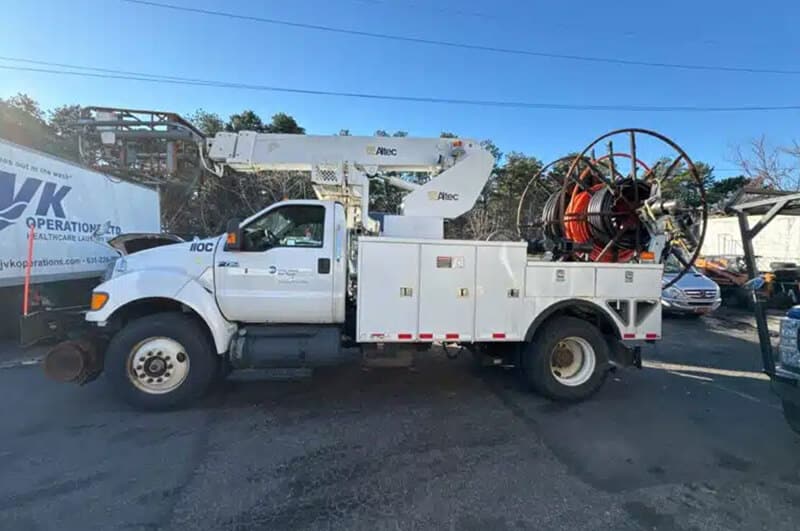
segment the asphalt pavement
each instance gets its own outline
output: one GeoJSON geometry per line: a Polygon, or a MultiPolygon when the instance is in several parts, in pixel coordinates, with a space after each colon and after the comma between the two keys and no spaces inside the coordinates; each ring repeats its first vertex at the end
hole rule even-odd
{"type": "Polygon", "coordinates": [[[48,382],[36,365],[6,364],[0,371],[0,530],[159,529],[440,529],[469,530],[576,529],[685,530],[743,529],[796,530],[800,525],[800,439],[784,424],[779,405],[759,371],[760,361],[753,329],[717,319],[667,319],[662,342],[645,350],[646,368],[616,372],[596,397],[578,405],[557,405],[527,391],[512,371],[475,369],[467,357],[452,361],[437,353],[418,362],[416,370],[341,368],[317,372],[311,377],[280,381],[241,376],[192,409],[158,414],[136,412],[112,400],[102,379],[82,388],[48,382]]]}

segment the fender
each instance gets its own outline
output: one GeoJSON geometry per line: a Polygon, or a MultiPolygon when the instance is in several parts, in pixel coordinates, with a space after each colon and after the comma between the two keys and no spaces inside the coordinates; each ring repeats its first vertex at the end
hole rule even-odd
{"type": "Polygon", "coordinates": [[[198,314],[208,327],[214,340],[216,351],[221,354],[227,351],[231,338],[237,329],[236,325],[226,320],[219,311],[213,294],[208,291],[197,281],[175,271],[167,270],[140,270],[117,276],[99,285],[94,290],[109,293],[108,303],[99,310],[86,313],[86,320],[104,326],[118,310],[135,301],[152,298],[171,299],[188,307],[198,314]]]}
{"type": "Polygon", "coordinates": [[[600,313],[609,323],[613,324],[618,338],[623,338],[624,327],[612,312],[602,306],[591,300],[574,298],[565,300],[553,299],[558,301],[547,306],[538,314],[529,327],[525,336],[525,341],[531,341],[539,327],[551,316],[557,312],[572,307],[581,307],[593,312],[600,313]]]}

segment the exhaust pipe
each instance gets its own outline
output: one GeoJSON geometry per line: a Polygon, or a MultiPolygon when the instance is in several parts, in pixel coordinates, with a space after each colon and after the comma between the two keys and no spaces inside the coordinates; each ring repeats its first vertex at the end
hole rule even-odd
{"type": "Polygon", "coordinates": [[[46,354],[43,366],[45,374],[48,378],[58,382],[70,382],[82,385],[93,380],[102,372],[103,365],[97,346],[93,341],[84,340],[69,340],[57,344],[46,354]]]}

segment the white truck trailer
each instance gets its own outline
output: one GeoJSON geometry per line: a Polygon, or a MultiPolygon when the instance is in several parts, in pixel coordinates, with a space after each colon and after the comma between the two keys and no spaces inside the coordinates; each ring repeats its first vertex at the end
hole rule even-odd
{"type": "Polygon", "coordinates": [[[27,342],[32,334],[36,336],[57,334],[62,327],[62,317],[73,314],[56,311],[61,308],[85,307],[91,290],[117,255],[113,249],[98,242],[95,235],[99,228],[112,237],[127,232],[147,233],[160,231],[159,200],[157,190],[116,179],[80,166],[0,139],[0,311],[4,335],[12,338],[18,334],[25,295],[23,291],[27,271],[29,278],[29,314],[23,325],[23,341],[27,342]],[[28,271],[29,250],[32,260],[28,271]]]}
{"type": "MultiPolygon", "coordinates": [[[[423,350],[436,343],[457,344],[520,366],[534,389],[556,400],[582,400],[598,390],[612,366],[639,365],[639,346],[661,338],[661,265],[657,263],[605,263],[537,261],[529,255],[526,242],[487,242],[443,239],[443,222],[469,212],[490,176],[495,159],[473,140],[281,135],[245,132],[220,134],[206,142],[204,159],[208,169],[227,179],[226,167],[240,171],[309,170],[318,200],[283,200],[242,221],[231,219],[226,235],[152,249],[119,258],[103,283],[95,288],[86,320],[98,326],[91,338],[59,344],[48,356],[44,370],[56,380],[86,383],[104,370],[112,391],[137,407],[152,409],[176,407],[205,394],[213,381],[231,369],[324,366],[350,359],[355,346],[361,351],[423,350]],[[369,216],[369,182],[377,178],[407,190],[400,215],[384,216],[381,222],[369,216]],[[428,173],[428,181],[418,185],[398,177],[403,172],[428,173]]],[[[663,234],[651,234],[651,241],[663,248],[663,234]]]]}

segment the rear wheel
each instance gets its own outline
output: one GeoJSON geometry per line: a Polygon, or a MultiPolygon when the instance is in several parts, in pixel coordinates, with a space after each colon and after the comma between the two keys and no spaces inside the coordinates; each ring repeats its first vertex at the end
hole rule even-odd
{"type": "Polygon", "coordinates": [[[106,352],[105,369],[108,384],[112,387],[112,391],[125,401],[137,408],[153,410],[169,409],[181,406],[204,395],[218,374],[218,360],[205,332],[191,316],[178,313],[162,313],[148,316],[132,321],[113,337],[106,352]]]}
{"type": "Polygon", "coordinates": [[[608,346],[606,340],[600,331],[591,324],[581,319],[570,317],[557,317],[544,325],[536,334],[533,341],[527,346],[523,355],[523,370],[529,384],[538,392],[554,400],[567,401],[578,401],[589,397],[601,387],[608,371],[608,346]]]}

